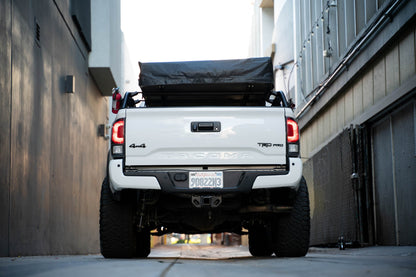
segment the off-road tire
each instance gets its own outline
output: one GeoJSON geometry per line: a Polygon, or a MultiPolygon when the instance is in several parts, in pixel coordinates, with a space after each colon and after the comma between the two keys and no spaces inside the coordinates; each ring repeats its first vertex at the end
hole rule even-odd
{"type": "Polygon", "coordinates": [[[151,240],[150,231],[146,230],[142,230],[142,231],[137,233],[136,236],[136,251],[135,256],[141,258],[145,258],[150,254],[151,250],[151,240]]]}
{"type": "Polygon", "coordinates": [[[310,215],[309,196],[306,181],[302,176],[299,188],[297,192],[295,201],[294,202],[293,210],[288,214],[279,217],[273,226],[272,230],[275,242],[275,247],[274,251],[277,257],[300,257],[305,256],[309,248],[310,230],[310,215]]]}
{"type": "Polygon", "coordinates": [[[100,245],[102,255],[106,258],[122,258],[143,257],[147,257],[150,252],[150,232],[143,232],[137,233],[134,222],[135,208],[133,201],[127,201],[130,199],[122,199],[123,201],[117,201],[113,198],[112,193],[109,187],[108,179],[105,178],[102,185],[100,204],[100,245]]]}
{"type": "Polygon", "coordinates": [[[273,250],[271,242],[271,235],[270,230],[271,229],[266,226],[256,225],[249,229],[249,251],[253,256],[260,257],[265,257],[270,256],[273,254],[273,250]]]}

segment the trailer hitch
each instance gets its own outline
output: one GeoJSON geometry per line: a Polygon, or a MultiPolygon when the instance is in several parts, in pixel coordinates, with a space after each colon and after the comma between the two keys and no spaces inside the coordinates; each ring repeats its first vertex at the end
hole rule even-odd
{"type": "Polygon", "coordinates": [[[217,207],[222,203],[222,197],[220,196],[192,196],[192,203],[195,207],[199,208],[206,207],[216,208],[217,207]]]}

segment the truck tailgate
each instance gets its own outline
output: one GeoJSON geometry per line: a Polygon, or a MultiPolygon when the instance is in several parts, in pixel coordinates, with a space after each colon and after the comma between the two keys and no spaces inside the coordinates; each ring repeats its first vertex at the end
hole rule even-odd
{"type": "Polygon", "coordinates": [[[126,166],[192,166],[217,165],[221,166],[230,165],[281,165],[286,163],[286,136],[285,109],[276,107],[225,107],[200,107],[196,108],[149,108],[127,109],[126,113],[125,132],[126,166]]]}

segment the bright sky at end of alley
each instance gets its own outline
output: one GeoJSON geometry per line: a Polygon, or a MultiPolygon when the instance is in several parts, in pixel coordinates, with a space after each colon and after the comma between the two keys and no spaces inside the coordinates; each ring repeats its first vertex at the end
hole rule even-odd
{"type": "Polygon", "coordinates": [[[253,5],[253,0],[125,0],[121,0],[121,26],[133,65],[136,66],[138,61],[145,62],[172,61],[205,60],[224,59],[247,58],[251,28],[253,5]]]}

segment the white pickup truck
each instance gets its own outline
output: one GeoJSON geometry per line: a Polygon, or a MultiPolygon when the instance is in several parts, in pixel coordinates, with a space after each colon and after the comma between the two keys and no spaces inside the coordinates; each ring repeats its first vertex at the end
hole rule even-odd
{"type": "Polygon", "coordinates": [[[190,234],[231,232],[249,236],[249,251],[254,256],[303,256],[308,252],[310,227],[309,200],[307,186],[302,174],[302,164],[299,152],[299,130],[294,114],[283,93],[273,91],[273,70],[269,57],[241,60],[158,63],[141,63],[140,84],[144,100],[135,100],[136,93],[127,93],[122,97],[116,93],[113,97],[113,111],[117,113],[112,129],[107,174],[102,185],[100,209],[100,242],[102,255],[107,258],[134,257],[147,257],[150,252],[150,236],[175,232],[190,234]]]}

